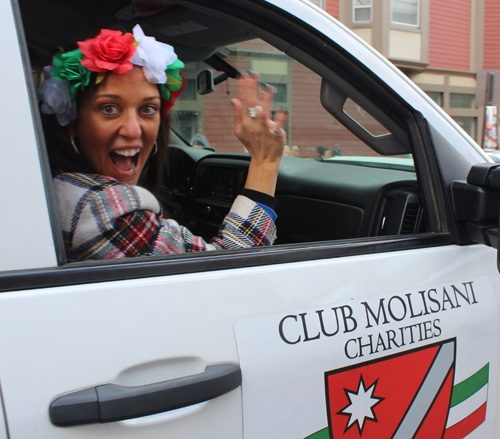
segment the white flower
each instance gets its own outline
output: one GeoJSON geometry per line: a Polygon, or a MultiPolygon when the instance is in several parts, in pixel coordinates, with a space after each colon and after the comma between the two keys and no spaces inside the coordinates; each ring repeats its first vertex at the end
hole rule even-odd
{"type": "Polygon", "coordinates": [[[55,114],[58,122],[62,126],[66,126],[77,117],[77,110],[76,103],[71,100],[68,81],[60,81],[51,76],[52,66],[46,66],[43,71],[45,80],[41,87],[37,91],[37,95],[43,102],[41,109],[44,114],[55,114]]]}
{"type": "Polygon", "coordinates": [[[132,64],[143,67],[144,74],[149,82],[155,84],[163,84],[167,82],[167,78],[165,73],[166,67],[174,62],[178,59],[172,46],[159,42],[153,37],[146,36],[143,31],[140,25],[136,25],[133,29],[134,40],[139,44],[134,54],[130,60],[132,64]]]}

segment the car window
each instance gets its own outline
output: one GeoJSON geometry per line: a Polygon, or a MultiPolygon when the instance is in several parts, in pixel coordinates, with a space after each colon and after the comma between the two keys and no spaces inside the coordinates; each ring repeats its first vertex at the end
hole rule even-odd
{"type": "MultiPolygon", "coordinates": [[[[318,158],[328,159],[332,157],[384,157],[373,161],[380,164],[385,162],[395,164],[390,159],[377,153],[347,129],[320,104],[321,77],[308,68],[264,41],[258,38],[218,48],[218,54],[238,71],[252,70],[260,73],[263,85],[268,84],[275,88],[273,113],[283,105],[291,111],[285,129],[287,133],[288,143],[285,154],[307,159],[318,158]]],[[[217,85],[214,91],[206,95],[198,95],[196,78],[201,71],[207,69],[212,70],[215,78],[222,73],[213,69],[204,62],[187,63],[183,72],[187,79],[187,85],[177,103],[173,113],[175,131],[188,143],[198,143],[194,135],[203,136],[206,141],[205,147],[209,147],[219,153],[246,152],[234,135],[233,130],[233,114],[230,99],[237,94],[236,80],[231,78],[217,85]]],[[[358,124],[374,136],[380,136],[390,132],[350,97],[344,102],[343,111],[358,124]]],[[[405,159],[400,163],[411,163],[411,155],[406,154],[394,157],[405,159]]]]}
{"type": "MultiPolygon", "coordinates": [[[[283,53],[261,39],[254,39],[218,48],[217,55],[238,71],[254,70],[260,73],[263,84],[271,84],[275,90],[273,112],[286,105],[290,112],[286,127],[288,141],[277,187],[278,244],[302,243],[386,235],[411,234],[428,231],[412,154],[381,155],[359,138],[357,130],[375,140],[383,140],[392,133],[351,97],[346,98],[339,110],[355,125],[350,130],[321,103],[322,77],[300,62],[283,53]]],[[[195,175],[191,190],[187,197],[192,203],[185,212],[194,231],[207,238],[216,233],[219,222],[244,179],[243,171],[227,170],[225,160],[216,158],[220,154],[246,154],[245,150],[234,134],[233,115],[230,99],[237,94],[236,80],[231,78],[216,85],[214,91],[204,95],[197,94],[197,77],[203,70],[212,69],[214,79],[223,73],[211,68],[209,61],[188,63],[184,71],[188,82],[187,93],[178,100],[173,115],[173,126],[175,131],[195,148],[210,150],[217,153],[205,160],[205,167],[211,166],[210,171],[200,171],[195,175]],[[201,136],[204,144],[198,141],[201,136]]],[[[174,189],[180,204],[186,195],[174,189]]]]}
{"type": "MultiPolygon", "coordinates": [[[[186,62],[183,72],[187,85],[171,111],[172,134],[163,195],[166,214],[184,224],[194,233],[208,240],[218,234],[218,228],[244,184],[249,156],[234,134],[234,114],[230,100],[238,95],[235,73],[250,70],[261,73],[262,86],[268,84],[275,88],[274,112],[285,106],[290,112],[285,128],[288,140],[276,190],[277,206],[278,245],[303,244],[393,235],[415,234],[440,231],[427,220],[429,211],[413,159],[412,151],[415,147],[404,119],[396,110],[384,107],[366,91],[372,88],[369,77],[361,75],[355,80],[344,72],[338,72],[318,60],[310,61],[298,46],[285,53],[275,45],[255,36],[259,28],[252,27],[252,32],[241,26],[241,21],[231,23],[177,6],[170,15],[151,13],[149,28],[157,31],[155,35],[174,45],[186,62]],[[162,27],[177,20],[175,12],[180,10],[179,19],[192,16],[206,25],[187,29],[185,35],[162,27]],[[189,46],[198,31],[217,41],[205,47],[189,46]],[[211,71],[215,86],[212,92],[206,88],[206,71],[211,71]]],[[[35,76],[39,80],[42,67],[50,60],[48,53],[53,41],[49,38],[39,43],[40,34],[26,27],[28,47],[33,48],[31,61],[35,76]]],[[[31,11],[25,8],[23,14],[32,19],[31,11]]]]}

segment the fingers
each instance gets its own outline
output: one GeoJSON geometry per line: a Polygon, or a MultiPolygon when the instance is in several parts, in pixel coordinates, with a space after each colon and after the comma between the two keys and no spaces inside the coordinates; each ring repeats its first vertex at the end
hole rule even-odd
{"type": "Polygon", "coordinates": [[[266,119],[270,119],[271,117],[271,111],[272,105],[274,98],[275,89],[271,86],[266,84],[266,88],[263,90],[262,95],[262,109],[263,107],[262,116],[266,119]]]}
{"type": "Polygon", "coordinates": [[[262,106],[260,103],[259,90],[260,78],[260,74],[252,72],[250,76],[244,72],[238,82],[239,88],[239,94],[242,105],[243,118],[250,117],[246,111],[246,109],[251,108],[258,106],[262,106]]]}
{"type": "Polygon", "coordinates": [[[270,145],[274,145],[276,142],[286,144],[286,134],[284,128],[288,118],[288,109],[282,108],[275,113],[274,120],[271,120],[271,112],[273,104],[275,88],[267,84],[263,90],[261,90],[260,74],[251,72],[248,74],[243,72],[238,82],[239,94],[240,98],[232,100],[233,107],[235,112],[235,134],[246,147],[249,151],[260,147],[257,145],[265,145],[267,141],[271,141],[270,145]]]}
{"type": "Polygon", "coordinates": [[[264,121],[270,120],[272,106],[275,90],[272,86],[265,84],[265,88],[261,90],[260,74],[253,72],[248,73],[242,73],[241,77],[238,82],[240,99],[242,105],[241,110],[243,119],[254,118],[258,118],[264,121]],[[261,111],[253,112],[247,110],[254,108],[261,109],[261,111]]]}
{"type": "Polygon", "coordinates": [[[274,120],[278,130],[285,127],[286,122],[288,118],[289,112],[287,109],[282,107],[279,111],[275,113],[274,120]]]}
{"type": "Polygon", "coordinates": [[[282,107],[282,108],[274,114],[274,121],[268,120],[268,125],[270,133],[274,135],[276,140],[284,141],[286,144],[286,133],[284,129],[286,122],[288,118],[289,112],[287,109],[282,107]]]}
{"type": "Polygon", "coordinates": [[[235,134],[239,133],[241,131],[243,122],[243,108],[242,103],[239,99],[235,98],[234,97],[231,101],[232,107],[233,105],[235,123],[234,128],[235,134]]]}

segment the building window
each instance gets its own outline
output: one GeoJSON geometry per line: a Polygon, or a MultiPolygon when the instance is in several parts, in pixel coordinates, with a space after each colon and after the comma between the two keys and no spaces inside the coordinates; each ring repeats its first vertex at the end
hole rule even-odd
{"type": "Polygon", "coordinates": [[[433,100],[441,107],[443,107],[443,94],[442,92],[432,91],[426,91],[426,94],[433,100]]]}
{"type": "Polygon", "coordinates": [[[368,22],[372,22],[372,0],[353,0],[353,23],[368,22]]]}
{"type": "Polygon", "coordinates": [[[310,0],[312,3],[324,9],[324,5],[325,1],[323,0],[310,0]]]}
{"type": "Polygon", "coordinates": [[[279,103],[286,103],[287,101],[287,85],[286,83],[282,83],[266,82],[270,85],[274,87],[275,91],[274,98],[274,102],[279,103]]]}
{"type": "Polygon", "coordinates": [[[450,93],[450,108],[458,108],[475,109],[475,94],[455,93],[450,93]]]}
{"type": "Polygon", "coordinates": [[[419,27],[419,12],[420,0],[391,0],[392,10],[392,23],[419,27]]]}
{"type": "Polygon", "coordinates": [[[476,133],[476,118],[474,117],[456,116],[452,116],[452,117],[458,125],[474,139],[475,139],[476,133]]]}

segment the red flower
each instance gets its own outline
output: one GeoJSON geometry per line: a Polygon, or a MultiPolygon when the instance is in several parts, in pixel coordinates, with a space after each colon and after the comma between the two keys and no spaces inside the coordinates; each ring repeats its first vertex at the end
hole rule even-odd
{"type": "Polygon", "coordinates": [[[84,57],[80,63],[89,70],[96,72],[101,72],[112,71],[119,74],[124,73],[134,67],[129,61],[136,49],[133,35],[130,33],[123,34],[119,31],[114,31],[103,28],[97,37],[77,43],[84,57]]]}

